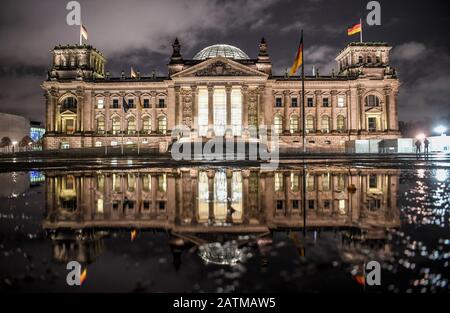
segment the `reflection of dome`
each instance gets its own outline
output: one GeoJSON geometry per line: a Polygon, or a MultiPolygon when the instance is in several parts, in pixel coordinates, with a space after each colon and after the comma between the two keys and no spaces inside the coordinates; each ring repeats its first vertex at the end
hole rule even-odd
{"type": "Polygon", "coordinates": [[[209,243],[199,246],[199,255],[205,262],[210,263],[221,265],[234,265],[243,259],[243,255],[241,250],[238,247],[236,242],[232,241],[230,242],[226,242],[222,244],[218,242],[213,243],[209,243]]]}
{"type": "Polygon", "coordinates": [[[219,56],[239,60],[245,59],[249,59],[249,56],[240,49],[236,47],[230,45],[222,44],[217,44],[205,48],[196,54],[193,59],[196,60],[203,60],[219,56]]]}

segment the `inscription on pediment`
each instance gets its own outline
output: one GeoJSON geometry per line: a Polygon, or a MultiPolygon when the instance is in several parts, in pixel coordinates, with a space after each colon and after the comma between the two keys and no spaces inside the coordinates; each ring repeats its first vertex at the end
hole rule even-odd
{"type": "Polygon", "coordinates": [[[248,76],[249,74],[243,71],[234,68],[229,64],[225,63],[221,61],[217,61],[209,65],[205,68],[200,70],[195,73],[195,76],[244,76],[248,76]]]}

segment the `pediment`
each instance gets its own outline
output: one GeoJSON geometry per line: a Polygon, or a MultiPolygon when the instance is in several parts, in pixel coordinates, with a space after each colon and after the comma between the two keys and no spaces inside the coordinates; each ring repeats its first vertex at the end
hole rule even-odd
{"type": "Polygon", "coordinates": [[[365,112],[370,113],[381,113],[382,111],[381,107],[371,107],[367,109],[366,108],[365,112]]]}
{"type": "Polygon", "coordinates": [[[173,75],[172,74],[172,78],[191,77],[224,77],[228,76],[234,77],[239,76],[268,77],[267,74],[254,69],[230,59],[223,57],[219,56],[219,57],[212,58],[204,61],[191,67],[181,71],[173,75]]]}

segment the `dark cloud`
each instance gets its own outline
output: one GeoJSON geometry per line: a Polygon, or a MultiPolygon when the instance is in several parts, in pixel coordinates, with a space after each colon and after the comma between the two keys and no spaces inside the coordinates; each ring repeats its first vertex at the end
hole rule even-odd
{"type": "MultiPolygon", "coordinates": [[[[305,54],[306,70],[309,74],[313,65],[323,74],[328,74],[335,67],[334,56],[351,40],[358,40],[346,37],[346,27],[367,14],[365,7],[367,1],[336,0],[332,1],[308,0],[134,0],[127,1],[111,0],[93,1],[81,0],[82,18],[89,31],[89,42],[103,52],[108,60],[107,69],[116,75],[132,66],[146,76],[155,70],[162,75],[166,74],[166,65],[171,52],[171,44],[176,36],[181,40],[183,57],[190,58],[205,46],[220,42],[236,45],[242,49],[251,57],[256,57],[258,42],[262,36],[266,37],[276,74],[282,74],[291,64],[298,44],[300,27],[305,31],[305,54]]],[[[435,0],[427,1],[426,7],[422,1],[380,1],[382,10],[382,26],[364,27],[364,39],[370,41],[386,41],[393,45],[392,64],[397,68],[402,84],[400,96],[400,118],[408,120],[427,115],[448,114],[450,110],[447,99],[449,99],[450,37],[446,33],[449,26],[449,3],[435,0]]],[[[66,24],[66,1],[52,0],[33,1],[19,0],[3,0],[0,15],[0,95],[0,110],[20,114],[43,121],[44,117],[44,102],[40,85],[50,64],[51,59],[50,50],[57,44],[76,43],[78,39],[78,28],[66,24]]]]}

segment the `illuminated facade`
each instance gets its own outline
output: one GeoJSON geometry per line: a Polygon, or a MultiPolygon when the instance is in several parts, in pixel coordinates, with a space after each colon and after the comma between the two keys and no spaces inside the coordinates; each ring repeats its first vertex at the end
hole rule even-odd
{"type": "MultiPolygon", "coordinates": [[[[172,130],[175,125],[183,125],[191,131],[182,135],[194,141],[217,136],[224,136],[246,141],[250,138],[249,128],[263,125],[272,126],[269,135],[276,133],[280,139],[280,149],[297,149],[302,146],[301,85],[300,77],[272,76],[272,64],[264,38],[260,43],[257,57],[252,59],[240,49],[227,45],[214,45],[201,50],[191,59],[184,59],[181,54],[181,47],[177,39],[173,45],[173,52],[168,65],[168,75],[164,77],[146,76],[126,77],[124,73],[119,77],[111,77],[105,70],[106,58],[92,46],[56,46],[53,51],[53,65],[48,74],[48,79],[42,86],[46,93],[46,124],[45,149],[92,147],[125,143],[134,144],[168,146],[173,139],[172,130]]],[[[328,76],[319,75],[307,76],[305,82],[305,128],[307,135],[307,149],[312,150],[330,150],[343,151],[345,140],[378,138],[376,139],[399,138],[397,108],[397,98],[399,83],[394,69],[389,66],[389,45],[382,43],[351,43],[335,57],[340,70],[328,76]]]]}

